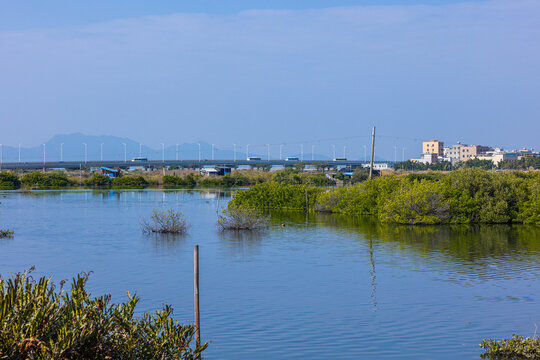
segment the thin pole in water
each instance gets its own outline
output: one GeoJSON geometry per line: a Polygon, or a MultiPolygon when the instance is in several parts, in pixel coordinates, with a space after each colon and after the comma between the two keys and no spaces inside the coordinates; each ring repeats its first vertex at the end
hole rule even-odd
{"type": "Polygon", "coordinates": [[[372,139],[371,151],[370,168],[369,175],[369,179],[372,179],[373,171],[374,155],[375,137],[375,126],[373,126],[372,139]]]}
{"type": "Polygon", "coordinates": [[[199,246],[195,244],[194,249],[194,293],[195,315],[195,327],[196,345],[200,347],[200,323],[199,300],[199,246]]]}

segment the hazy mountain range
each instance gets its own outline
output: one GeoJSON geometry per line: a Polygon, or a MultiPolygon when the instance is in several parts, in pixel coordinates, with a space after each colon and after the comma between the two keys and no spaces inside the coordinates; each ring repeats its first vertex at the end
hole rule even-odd
{"type": "MultiPolygon", "coordinates": [[[[195,160],[199,159],[199,143],[201,159],[212,159],[212,145],[203,141],[195,143],[165,144],[163,148],[154,148],[128,138],[112,136],[90,136],[79,133],[56,135],[41,145],[33,147],[21,147],[1,146],[1,162],[20,162],[43,161],[45,156],[45,161],[83,161],[85,157],[85,147],[87,160],[122,160],[142,156],[152,160],[160,160],[164,155],[165,159],[195,160]]],[[[215,146],[214,151],[214,159],[233,159],[234,155],[233,144],[226,148],[215,146]]],[[[267,159],[267,149],[263,146],[251,146],[248,156],[259,156],[263,159],[267,159]]],[[[237,146],[236,159],[246,159],[246,144],[237,146]]],[[[279,159],[279,150],[275,144],[271,150],[271,159],[279,159]]],[[[324,161],[332,160],[330,156],[314,153],[314,159],[324,161]]],[[[283,152],[282,157],[301,157],[299,152],[291,153],[283,152]]],[[[311,160],[311,152],[306,150],[304,154],[304,160],[311,160]]],[[[376,161],[383,161],[377,157],[376,161]]]]}

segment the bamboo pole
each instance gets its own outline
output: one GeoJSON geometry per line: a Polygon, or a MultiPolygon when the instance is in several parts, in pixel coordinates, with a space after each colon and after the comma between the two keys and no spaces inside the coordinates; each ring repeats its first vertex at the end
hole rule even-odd
{"type": "Polygon", "coordinates": [[[197,346],[200,346],[200,323],[199,300],[199,246],[195,244],[194,249],[194,295],[195,317],[195,332],[196,342],[197,346]]]}

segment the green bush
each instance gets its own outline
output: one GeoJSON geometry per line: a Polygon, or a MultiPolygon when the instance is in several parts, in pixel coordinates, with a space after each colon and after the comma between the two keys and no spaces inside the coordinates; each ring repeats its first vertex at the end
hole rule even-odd
{"type": "Polygon", "coordinates": [[[190,347],[196,329],[191,325],[183,325],[171,319],[172,308],[166,305],[154,314],[145,313],[138,318],[134,318],[135,308],[140,298],[128,294],[129,301],[119,304],[112,304],[110,295],[91,298],[85,287],[88,277],[85,273],[73,279],[70,292],[62,290],[63,282],[59,292],[55,292],[55,287],[49,278],[42,277],[36,283],[26,270],[7,279],[0,278],[0,359],[105,359],[116,360],[169,359],[197,359],[208,345],[204,344],[190,347]]]}
{"type": "Polygon", "coordinates": [[[221,230],[254,230],[262,228],[267,224],[269,217],[264,215],[258,210],[245,207],[228,206],[218,218],[217,223],[221,230]]]}
{"type": "Polygon", "coordinates": [[[19,179],[17,175],[7,171],[2,171],[4,172],[0,172],[0,190],[12,190],[17,189],[19,188],[21,184],[19,179]]]}
{"type": "Polygon", "coordinates": [[[50,173],[33,172],[24,175],[21,180],[22,185],[27,188],[44,189],[53,189],[64,188],[70,185],[70,183],[66,175],[54,172],[50,173]]]}
{"type": "Polygon", "coordinates": [[[142,176],[123,176],[112,179],[112,187],[119,189],[142,189],[147,188],[149,184],[147,180],[142,176]]]}
{"type": "Polygon", "coordinates": [[[110,177],[106,175],[100,174],[94,174],[89,178],[83,181],[83,185],[85,186],[103,188],[110,188],[112,183],[112,181],[110,177]]]}
{"type": "Polygon", "coordinates": [[[309,193],[309,208],[324,212],[330,212],[348,215],[376,215],[380,221],[409,224],[468,223],[505,223],[520,222],[540,224],[540,172],[492,172],[474,168],[453,171],[447,174],[440,173],[414,174],[403,177],[384,176],[339,188],[333,188],[326,191],[312,186],[304,185],[286,185],[274,182],[256,186],[236,194],[232,200],[232,204],[260,209],[305,209],[305,192],[309,193]]]}
{"type": "Polygon", "coordinates": [[[436,224],[446,222],[450,219],[450,203],[440,183],[423,180],[410,183],[403,183],[393,194],[387,201],[382,204],[380,209],[379,218],[382,222],[406,224],[436,224]]]}
{"type": "Polygon", "coordinates": [[[520,336],[515,334],[509,339],[504,339],[500,341],[489,339],[483,340],[480,345],[486,352],[480,356],[485,359],[499,360],[540,359],[540,338],[535,336],[532,338],[520,336]]]}
{"type": "Polygon", "coordinates": [[[163,176],[162,180],[165,187],[169,188],[188,187],[194,187],[196,186],[196,182],[195,177],[193,174],[188,174],[187,176],[181,177],[173,175],[167,175],[163,176]]]}
{"type": "Polygon", "coordinates": [[[267,182],[255,185],[249,189],[238,191],[229,203],[230,207],[237,206],[246,207],[256,209],[283,209],[306,210],[306,206],[314,210],[317,197],[323,190],[316,187],[305,185],[284,185],[274,182],[267,182]]]}

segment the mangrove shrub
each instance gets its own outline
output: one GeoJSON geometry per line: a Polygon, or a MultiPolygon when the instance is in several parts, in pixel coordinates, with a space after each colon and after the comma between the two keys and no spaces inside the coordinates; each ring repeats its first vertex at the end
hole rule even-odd
{"type": "Polygon", "coordinates": [[[46,189],[53,189],[64,188],[70,185],[70,183],[66,175],[54,172],[49,173],[33,172],[24,175],[21,180],[22,185],[27,188],[46,189]]]}
{"type": "Polygon", "coordinates": [[[3,171],[1,172],[0,173],[0,190],[11,190],[18,189],[20,186],[20,181],[17,175],[7,171],[3,171]]]}
{"type": "Polygon", "coordinates": [[[51,279],[43,277],[36,281],[26,271],[6,279],[0,278],[0,359],[22,360],[27,359],[99,359],[122,360],[167,359],[197,359],[208,344],[190,346],[193,339],[195,330],[192,325],[182,325],[171,318],[173,309],[167,305],[153,314],[145,313],[138,317],[134,317],[135,311],[139,298],[128,293],[128,301],[118,304],[111,303],[111,295],[105,295],[92,298],[85,288],[88,277],[85,273],[72,279],[70,291],[64,290],[62,281],[60,291],[56,291],[51,279]]]}

